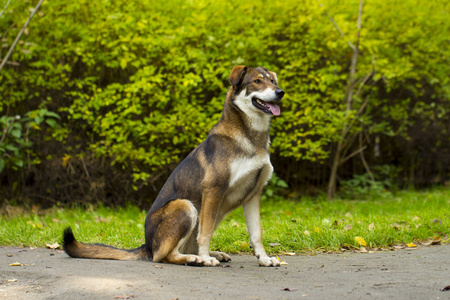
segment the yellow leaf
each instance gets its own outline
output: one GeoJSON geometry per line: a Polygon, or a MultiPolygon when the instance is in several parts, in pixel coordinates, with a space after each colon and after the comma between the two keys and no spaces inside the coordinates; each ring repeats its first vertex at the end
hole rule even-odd
{"type": "Polygon", "coordinates": [[[279,262],[280,260],[280,265],[288,265],[288,263],[284,261],[281,260],[277,254],[276,257],[279,262]]]}
{"type": "Polygon", "coordinates": [[[356,237],[354,238],[356,242],[357,242],[362,246],[366,246],[367,244],[365,240],[361,237],[356,237]]]}
{"type": "Polygon", "coordinates": [[[69,159],[70,161],[71,155],[67,154],[64,154],[64,157],[62,159],[62,164],[64,167],[67,166],[69,159]]]}
{"type": "Polygon", "coordinates": [[[417,247],[417,245],[411,242],[412,243],[406,244],[409,248],[411,248],[417,247]]]}
{"type": "Polygon", "coordinates": [[[9,264],[9,266],[23,266],[23,264],[18,262],[14,262],[16,263],[9,264]]]}

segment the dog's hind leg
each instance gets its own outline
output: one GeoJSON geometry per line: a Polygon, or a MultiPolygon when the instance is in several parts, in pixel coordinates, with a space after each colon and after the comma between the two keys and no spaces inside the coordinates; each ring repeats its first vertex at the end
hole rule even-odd
{"type": "Polygon", "coordinates": [[[200,266],[207,266],[211,265],[211,261],[206,261],[197,255],[191,254],[184,254],[180,253],[180,249],[186,248],[185,244],[192,241],[191,236],[196,226],[198,217],[198,213],[195,207],[189,200],[178,199],[168,203],[168,204],[156,211],[150,217],[148,227],[148,232],[152,234],[147,238],[151,239],[153,258],[153,262],[159,262],[200,266]]]}

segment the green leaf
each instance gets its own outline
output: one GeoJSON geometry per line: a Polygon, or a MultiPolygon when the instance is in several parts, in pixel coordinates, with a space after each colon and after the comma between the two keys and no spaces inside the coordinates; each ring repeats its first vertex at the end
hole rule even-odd
{"type": "Polygon", "coordinates": [[[53,119],[46,119],[45,121],[51,128],[55,128],[57,125],[57,121],[53,119]]]}
{"type": "Polygon", "coordinates": [[[58,119],[60,119],[60,117],[57,113],[49,111],[48,110],[45,114],[46,117],[52,117],[58,119]]]}
{"type": "Polygon", "coordinates": [[[125,69],[127,65],[127,60],[126,58],[122,58],[120,61],[120,67],[123,69],[125,69]]]}
{"type": "Polygon", "coordinates": [[[11,135],[16,138],[19,139],[21,136],[21,130],[19,129],[15,129],[11,131],[11,135]]]}
{"type": "Polygon", "coordinates": [[[23,160],[19,159],[14,159],[13,162],[16,166],[21,167],[23,167],[24,163],[23,160]]]}
{"type": "Polygon", "coordinates": [[[5,160],[4,159],[0,159],[0,173],[1,173],[5,166],[5,160]]]}

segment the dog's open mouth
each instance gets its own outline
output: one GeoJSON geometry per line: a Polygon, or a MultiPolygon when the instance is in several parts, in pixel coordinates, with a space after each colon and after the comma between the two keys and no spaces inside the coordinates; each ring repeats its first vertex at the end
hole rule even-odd
{"type": "Polygon", "coordinates": [[[274,103],[272,102],[267,102],[254,97],[252,100],[253,105],[264,112],[268,114],[271,114],[276,116],[280,115],[280,107],[274,103]]]}

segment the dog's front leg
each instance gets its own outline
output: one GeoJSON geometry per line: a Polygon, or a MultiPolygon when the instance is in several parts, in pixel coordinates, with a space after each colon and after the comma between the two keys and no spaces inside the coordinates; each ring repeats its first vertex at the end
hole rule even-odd
{"type": "Polygon", "coordinates": [[[218,212],[220,208],[223,197],[220,192],[216,189],[205,189],[203,193],[199,224],[199,231],[197,239],[199,247],[199,255],[202,260],[204,260],[204,266],[217,266],[221,263],[214,257],[210,257],[210,242],[215,228],[215,224],[217,220],[218,212]]]}
{"type": "Polygon", "coordinates": [[[269,257],[266,253],[264,247],[262,243],[262,231],[260,221],[260,195],[258,195],[249,200],[248,202],[243,205],[243,208],[248,230],[251,246],[253,247],[255,255],[257,258],[260,266],[279,266],[280,262],[274,257],[269,257]]]}

